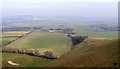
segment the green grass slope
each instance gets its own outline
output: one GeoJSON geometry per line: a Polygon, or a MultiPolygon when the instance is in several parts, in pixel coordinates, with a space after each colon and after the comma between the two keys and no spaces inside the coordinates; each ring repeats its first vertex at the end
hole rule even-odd
{"type": "Polygon", "coordinates": [[[48,64],[54,60],[49,60],[44,58],[31,56],[27,55],[20,54],[10,53],[3,53],[2,56],[2,66],[5,67],[43,67],[47,65],[48,64]],[[7,63],[8,60],[11,60],[16,63],[20,65],[17,66],[14,66],[7,63]]]}
{"type": "Polygon", "coordinates": [[[28,35],[27,35],[23,37],[8,45],[7,46],[7,47],[11,47],[20,49],[24,48],[29,49],[39,49],[40,52],[48,51],[52,51],[54,55],[58,57],[62,55],[68,51],[69,51],[71,47],[70,42],[70,38],[65,35],[66,34],[58,33],[53,33],[45,32],[41,32],[35,31],[37,32],[33,32],[28,35]]]}
{"type": "Polygon", "coordinates": [[[87,43],[89,42],[85,41],[81,43],[77,46],[76,47],[76,48],[71,51],[60,58],[58,60],[54,61],[47,66],[50,67],[108,67],[117,66],[118,62],[118,46],[117,48],[118,41],[116,40],[104,40],[100,41],[93,42],[87,43]]]}

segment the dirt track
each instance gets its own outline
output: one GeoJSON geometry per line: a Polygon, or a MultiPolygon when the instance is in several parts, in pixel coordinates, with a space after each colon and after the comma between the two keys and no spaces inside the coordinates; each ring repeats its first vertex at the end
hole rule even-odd
{"type": "Polygon", "coordinates": [[[18,64],[13,62],[14,61],[9,60],[8,63],[8,64],[16,66],[20,64],[18,64]]]}

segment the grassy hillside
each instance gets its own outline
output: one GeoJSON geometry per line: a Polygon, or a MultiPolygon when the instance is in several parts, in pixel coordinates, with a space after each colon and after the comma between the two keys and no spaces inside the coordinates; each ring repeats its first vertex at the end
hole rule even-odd
{"type": "Polygon", "coordinates": [[[107,40],[104,40],[100,41],[94,41],[96,42],[92,41],[92,42],[85,41],[81,43],[77,46],[76,47],[76,48],[71,51],[63,56],[57,60],[54,61],[47,66],[50,67],[108,67],[117,66],[118,62],[118,46],[117,48],[118,41],[116,40],[111,40],[113,41],[107,40]]]}
{"type": "Polygon", "coordinates": [[[68,37],[64,34],[60,33],[55,33],[43,32],[35,31],[37,32],[33,32],[28,35],[23,37],[8,45],[7,46],[7,47],[11,47],[20,49],[24,48],[29,49],[39,49],[41,53],[42,52],[47,51],[52,51],[54,55],[59,57],[60,56],[70,50],[71,46],[70,45],[70,38],[68,37]]]}
{"type": "Polygon", "coordinates": [[[50,62],[54,60],[49,60],[44,58],[31,56],[28,55],[18,54],[13,53],[15,54],[11,53],[3,53],[2,56],[2,63],[3,67],[43,67],[50,63],[50,62]],[[14,66],[7,63],[9,59],[10,60],[11,60],[16,63],[20,65],[17,66],[14,66]]]}

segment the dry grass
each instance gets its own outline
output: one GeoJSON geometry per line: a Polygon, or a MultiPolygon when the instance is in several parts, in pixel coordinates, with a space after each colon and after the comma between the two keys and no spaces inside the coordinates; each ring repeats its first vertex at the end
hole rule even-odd
{"type": "Polygon", "coordinates": [[[74,49],[68,53],[66,54],[62,57],[48,65],[48,67],[112,67],[116,66],[114,67],[119,66],[115,64],[118,64],[118,41],[116,40],[101,40],[103,41],[98,41],[90,43],[85,41],[81,43],[74,49]]]}

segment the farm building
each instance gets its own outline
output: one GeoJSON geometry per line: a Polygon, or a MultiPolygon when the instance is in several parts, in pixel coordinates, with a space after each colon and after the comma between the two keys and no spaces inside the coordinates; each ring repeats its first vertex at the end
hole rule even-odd
{"type": "Polygon", "coordinates": [[[47,31],[51,32],[55,32],[53,28],[52,28],[47,31]]]}

